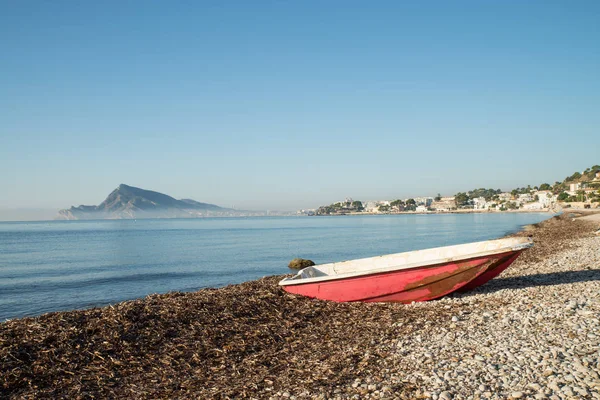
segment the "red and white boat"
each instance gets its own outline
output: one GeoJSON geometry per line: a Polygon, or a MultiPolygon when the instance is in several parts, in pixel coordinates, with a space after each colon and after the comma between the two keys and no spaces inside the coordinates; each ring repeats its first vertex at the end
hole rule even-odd
{"type": "Polygon", "coordinates": [[[406,303],[436,299],[456,291],[470,290],[485,283],[502,272],[526,249],[534,245],[530,238],[505,238],[500,239],[400,253],[313,266],[302,269],[295,276],[284,279],[278,283],[288,292],[325,300],[340,302],[360,301],[369,302],[399,302],[406,303]]]}

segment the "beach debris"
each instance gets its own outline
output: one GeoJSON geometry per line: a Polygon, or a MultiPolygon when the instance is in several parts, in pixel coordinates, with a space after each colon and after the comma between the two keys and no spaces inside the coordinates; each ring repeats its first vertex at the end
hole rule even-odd
{"type": "Polygon", "coordinates": [[[291,269],[302,269],[307,267],[314,266],[315,264],[312,260],[300,258],[296,258],[292,260],[291,260],[288,266],[291,269]]]}

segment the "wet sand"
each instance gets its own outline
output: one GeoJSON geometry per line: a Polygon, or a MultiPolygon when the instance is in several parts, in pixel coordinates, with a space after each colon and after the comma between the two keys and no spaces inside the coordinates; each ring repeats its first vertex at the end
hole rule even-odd
{"type": "Polygon", "coordinates": [[[223,288],[153,296],[97,309],[47,314],[39,317],[14,320],[0,324],[0,398],[421,398],[447,399],[527,397],[548,398],[600,398],[600,237],[591,233],[599,228],[600,222],[563,215],[538,224],[517,235],[532,235],[536,246],[526,252],[502,275],[475,291],[426,303],[410,304],[336,304],[286,294],[276,285],[281,277],[272,277],[223,288]]]}

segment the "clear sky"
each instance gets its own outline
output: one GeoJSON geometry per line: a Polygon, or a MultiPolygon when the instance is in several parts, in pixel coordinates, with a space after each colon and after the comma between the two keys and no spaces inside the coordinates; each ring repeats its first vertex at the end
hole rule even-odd
{"type": "Polygon", "coordinates": [[[121,183],[235,208],[288,210],[313,207],[350,197],[363,200],[453,193],[482,186],[505,189],[559,179],[600,162],[600,1],[594,1],[206,1],[0,1],[0,208],[65,208],[76,204],[98,204],[121,183]]]}

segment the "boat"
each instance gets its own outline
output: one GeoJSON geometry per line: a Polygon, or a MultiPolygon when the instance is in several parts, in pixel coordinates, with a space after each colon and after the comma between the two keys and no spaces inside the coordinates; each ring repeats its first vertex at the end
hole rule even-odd
{"type": "Polygon", "coordinates": [[[312,266],[298,271],[296,275],[280,280],[279,285],[287,292],[324,300],[339,302],[396,302],[407,303],[433,300],[457,291],[468,291],[484,284],[498,275],[512,264],[524,250],[533,246],[532,238],[514,237],[413,251],[312,266]]]}

